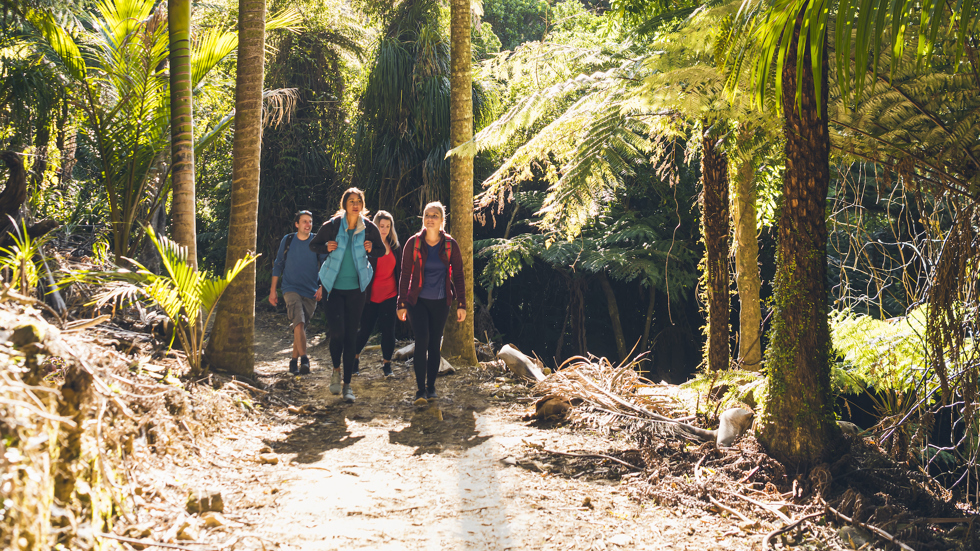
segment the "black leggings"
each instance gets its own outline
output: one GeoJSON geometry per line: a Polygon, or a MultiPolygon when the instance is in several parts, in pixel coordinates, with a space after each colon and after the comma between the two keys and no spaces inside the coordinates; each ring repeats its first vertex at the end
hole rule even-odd
{"type": "Polygon", "coordinates": [[[433,390],[441,359],[440,351],[442,338],[449,310],[446,299],[427,299],[419,298],[414,306],[408,305],[408,313],[415,338],[414,368],[418,390],[433,390]]]}
{"type": "Polygon", "coordinates": [[[396,296],[377,304],[368,300],[364,306],[357,341],[356,349],[358,353],[362,351],[377,323],[381,334],[381,348],[384,360],[390,361],[394,352],[395,344],[396,296]]]}
{"type": "Polygon", "coordinates": [[[358,328],[367,292],[362,292],[358,289],[348,290],[341,290],[335,289],[330,292],[325,308],[330,332],[330,352],[334,369],[339,368],[343,363],[343,379],[345,384],[349,384],[353,375],[354,357],[357,352],[356,344],[358,328]]]}

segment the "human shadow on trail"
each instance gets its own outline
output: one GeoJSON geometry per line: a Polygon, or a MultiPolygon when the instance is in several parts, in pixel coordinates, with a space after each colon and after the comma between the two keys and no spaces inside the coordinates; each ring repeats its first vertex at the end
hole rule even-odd
{"type": "Polygon", "coordinates": [[[389,443],[417,448],[413,455],[421,455],[429,453],[437,454],[447,450],[466,450],[486,442],[492,436],[481,436],[476,427],[476,416],[478,411],[482,411],[485,407],[448,408],[444,409],[435,403],[425,407],[415,410],[411,417],[410,425],[400,430],[389,431],[389,443]]]}
{"type": "Polygon", "coordinates": [[[293,462],[305,464],[316,463],[323,459],[324,453],[329,450],[340,449],[354,445],[365,436],[353,436],[344,416],[333,416],[328,418],[322,417],[316,418],[304,425],[296,428],[288,433],[287,437],[283,440],[270,439],[266,443],[280,454],[297,454],[293,462]]]}

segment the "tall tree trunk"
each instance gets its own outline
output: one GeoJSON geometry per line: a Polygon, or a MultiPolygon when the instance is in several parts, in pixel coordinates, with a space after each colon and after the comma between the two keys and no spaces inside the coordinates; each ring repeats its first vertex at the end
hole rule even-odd
{"type": "MultiPolygon", "coordinates": [[[[457,155],[450,158],[451,218],[451,233],[459,244],[462,253],[465,283],[468,296],[466,317],[462,324],[456,321],[455,308],[450,311],[442,353],[446,357],[468,365],[478,365],[474,342],[473,211],[473,157],[468,155],[457,155]]],[[[471,28],[470,0],[451,0],[451,75],[450,84],[451,146],[456,147],[472,139],[473,133],[471,28]]]]}
{"type": "MultiPolygon", "coordinates": [[[[794,469],[804,469],[828,459],[834,453],[839,435],[830,398],[830,344],[826,285],[826,203],[829,185],[829,136],[827,122],[827,64],[825,60],[821,73],[823,98],[816,98],[809,45],[804,50],[800,105],[797,106],[794,92],[797,88],[796,53],[803,19],[800,11],[782,74],[786,166],[778,231],[777,268],[774,290],[775,311],[767,357],[769,388],[763,413],[757,429],[759,440],[773,457],[794,469]]],[[[828,59],[824,42],[824,60],[828,59]]]]}
{"type": "Polygon", "coordinates": [[[67,190],[67,185],[71,180],[71,174],[76,161],[75,157],[76,147],[76,128],[70,127],[69,112],[68,110],[69,104],[67,100],[63,100],[60,109],[60,113],[57,119],[58,130],[56,136],[56,146],[60,155],[60,169],[58,185],[62,191],[67,190]]]}
{"type": "Polygon", "coordinates": [[[587,283],[585,279],[577,276],[571,276],[568,280],[570,284],[570,301],[571,323],[574,340],[574,354],[584,356],[588,356],[588,349],[586,336],[585,317],[585,288],[587,283]]]}
{"type": "Polygon", "coordinates": [[[761,284],[758,261],[757,221],[755,203],[754,167],[750,161],[745,161],[738,167],[735,189],[735,197],[732,203],[734,226],[734,251],[739,308],[738,364],[744,369],[754,371],[761,370],[761,327],[762,319],[760,297],[761,284]]]}
{"type": "Polygon", "coordinates": [[[624,362],[627,358],[629,351],[627,348],[620,318],[617,301],[613,290],[605,272],[599,272],[599,278],[600,284],[604,292],[611,322],[620,362],[624,362]]]}
{"type": "Polygon", "coordinates": [[[35,136],[34,145],[35,158],[31,170],[31,180],[30,185],[33,195],[37,194],[43,185],[43,180],[48,164],[48,143],[51,136],[51,122],[49,118],[44,116],[35,136]]]}
{"type": "Polygon", "coordinates": [[[700,198],[702,215],[702,228],[706,251],[705,268],[708,315],[707,338],[705,355],[708,371],[728,370],[730,364],[729,327],[730,306],[728,261],[729,253],[728,176],[727,155],[716,146],[718,132],[712,132],[707,123],[703,136],[702,177],[702,193],[700,198]]]}
{"type": "Polygon", "coordinates": [[[187,248],[188,263],[197,268],[195,208],[195,169],[193,131],[193,115],[190,43],[191,11],[191,0],[168,0],[168,23],[170,47],[169,54],[170,67],[171,171],[173,196],[172,211],[173,221],[172,236],[177,243],[187,248]]]}
{"type": "MultiPolygon", "coordinates": [[[[264,69],[265,0],[239,0],[239,40],[236,85],[236,105],[231,204],[226,266],[231,267],[237,261],[256,248],[258,202],[262,128],[261,124],[264,69]]],[[[210,365],[222,370],[249,377],[254,375],[255,264],[251,263],[229,285],[218,304],[214,327],[207,350],[207,357],[210,365]]]]}

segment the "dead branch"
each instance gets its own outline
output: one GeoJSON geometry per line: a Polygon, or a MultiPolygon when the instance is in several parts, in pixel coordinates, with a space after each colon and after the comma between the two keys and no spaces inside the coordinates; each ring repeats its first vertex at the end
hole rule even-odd
{"type": "Polygon", "coordinates": [[[802,523],[810,519],[825,515],[823,511],[818,513],[814,513],[803,517],[787,525],[785,525],[769,533],[763,538],[762,551],[766,551],[769,547],[769,543],[771,538],[793,529],[802,523]]]}
{"type": "MultiPolygon", "coordinates": [[[[147,546],[151,546],[191,551],[198,551],[201,549],[179,545],[140,539],[130,538],[113,534],[100,532],[95,534],[97,536],[116,540],[132,544],[137,544],[147,546]]],[[[209,545],[209,544],[202,542],[189,542],[198,545],[209,545]]]]}
{"type": "Polygon", "coordinates": [[[638,471],[642,471],[643,469],[614,457],[601,454],[579,454],[575,453],[558,451],[545,448],[541,448],[541,450],[547,453],[558,455],[574,457],[595,458],[607,459],[638,471]]]}
{"type": "Polygon", "coordinates": [[[767,505],[743,495],[738,494],[721,490],[717,490],[721,493],[741,499],[765,510],[780,518],[786,522],[791,522],[792,519],[777,509],[769,507],[767,505]]]}
{"type": "Polygon", "coordinates": [[[754,524],[757,522],[749,518],[740,512],[732,508],[726,506],[719,501],[713,497],[709,495],[708,497],[710,502],[721,509],[735,515],[745,522],[749,524],[754,524]]]}
{"type": "Polygon", "coordinates": [[[898,546],[906,551],[914,551],[914,549],[907,545],[897,540],[895,537],[881,529],[868,524],[855,521],[831,507],[825,502],[823,502],[827,510],[843,521],[866,529],[874,533],[880,537],[898,546]]]}

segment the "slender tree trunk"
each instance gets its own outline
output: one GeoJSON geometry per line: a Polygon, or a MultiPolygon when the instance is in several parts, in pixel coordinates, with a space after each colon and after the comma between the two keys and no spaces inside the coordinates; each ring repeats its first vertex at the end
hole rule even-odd
{"type": "Polygon", "coordinates": [[[641,375],[650,370],[642,369],[649,366],[652,359],[652,352],[650,348],[650,334],[654,318],[656,293],[656,290],[652,285],[648,286],[649,296],[640,350],[645,353],[642,360],[641,375]]]}
{"type": "Polygon", "coordinates": [[[69,104],[67,100],[63,100],[61,105],[60,112],[58,119],[58,131],[56,139],[56,143],[60,154],[60,162],[61,168],[59,176],[59,185],[62,190],[66,189],[67,185],[71,180],[71,174],[76,161],[75,157],[76,147],[76,132],[74,127],[70,127],[68,110],[69,104]]]}
{"type": "MultiPolygon", "coordinates": [[[[461,250],[468,297],[466,318],[462,323],[456,322],[455,307],[450,312],[442,354],[466,365],[478,365],[474,342],[473,211],[473,157],[467,155],[450,157],[451,219],[451,233],[459,244],[461,250]]],[[[451,0],[451,75],[450,84],[451,146],[455,147],[471,140],[473,135],[471,30],[470,0],[451,0]]]]}
{"type": "Polygon", "coordinates": [[[574,354],[584,356],[588,355],[585,321],[585,293],[586,281],[581,277],[574,277],[569,278],[570,286],[570,306],[572,330],[574,337],[574,354]]]}
{"type": "MultiPolygon", "coordinates": [[[[769,375],[769,391],[757,431],[760,442],[774,458],[796,469],[804,469],[829,459],[834,454],[840,432],[835,421],[830,395],[830,344],[826,286],[826,203],[829,186],[829,137],[827,121],[827,62],[821,72],[823,98],[816,98],[809,47],[805,47],[801,83],[802,96],[798,107],[794,92],[797,88],[796,57],[802,19],[802,10],[797,21],[782,75],[786,162],[782,204],[778,226],[777,270],[774,288],[775,312],[766,362],[769,375]]],[[[823,44],[825,61],[827,45],[823,44]]]]}
{"type": "Polygon", "coordinates": [[[705,354],[708,371],[728,370],[730,364],[729,327],[730,308],[728,259],[729,255],[728,175],[727,155],[716,147],[717,134],[706,128],[703,138],[701,211],[702,215],[702,228],[706,251],[705,268],[708,315],[707,338],[705,354]]]}
{"type": "Polygon", "coordinates": [[[190,50],[191,0],[168,0],[168,22],[170,46],[169,54],[170,68],[171,144],[171,172],[173,196],[172,213],[173,219],[172,236],[177,243],[187,248],[189,264],[197,268],[195,206],[195,169],[193,131],[193,113],[190,50]]]}
{"type": "Polygon", "coordinates": [[[39,128],[35,136],[35,159],[31,171],[31,184],[32,194],[36,194],[43,185],[44,174],[47,169],[48,163],[48,142],[50,141],[51,127],[50,129],[51,121],[45,117],[43,123],[39,128]]]}
{"type": "MultiPolygon", "coordinates": [[[[236,85],[236,105],[231,205],[226,266],[230,267],[256,247],[262,127],[261,123],[264,68],[265,0],[239,0],[239,40],[236,85]]],[[[226,290],[217,307],[214,327],[208,347],[207,360],[212,367],[252,378],[254,371],[255,264],[252,263],[239,274],[226,290]]]]}
{"type": "Polygon", "coordinates": [[[762,320],[760,296],[761,283],[758,262],[757,219],[755,205],[754,167],[750,161],[745,161],[740,165],[736,176],[735,197],[732,202],[734,226],[734,252],[739,303],[739,324],[738,363],[744,369],[758,372],[761,368],[761,326],[762,320]]]}
{"type": "Polygon", "coordinates": [[[605,272],[599,272],[599,281],[605,295],[608,310],[616,344],[620,362],[624,362],[627,358],[629,351],[627,348],[620,318],[617,301],[613,290],[605,272]]]}

